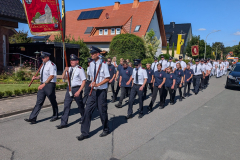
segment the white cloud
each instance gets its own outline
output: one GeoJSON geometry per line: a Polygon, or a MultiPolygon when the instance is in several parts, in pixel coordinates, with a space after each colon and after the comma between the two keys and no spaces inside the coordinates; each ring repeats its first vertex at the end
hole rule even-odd
{"type": "Polygon", "coordinates": [[[207,29],[203,28],[199,28],[198,31],[205,31],[207,29]]]}
{"type": "Polygon", "coordinates": [[[231,40],[234,42],[236,42],[236,40],[231,40]]]}
{"type": "Polygon", "coordinates": [[[239,36],[240,35],[240,31],[238,31],[234,33],[234,35],[238,35],[239,36]]]}

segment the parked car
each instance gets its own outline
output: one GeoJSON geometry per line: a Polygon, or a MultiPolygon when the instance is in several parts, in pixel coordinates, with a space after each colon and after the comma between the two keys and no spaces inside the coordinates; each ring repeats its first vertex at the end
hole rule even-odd
{"type": "Polygon", "coordinates": [[[225,86],[226,88],[235,87],[240,87],[240,64],[239,62],[237,63],[231,68],[229,73],[227,77],[226,86],[225,86]]]}

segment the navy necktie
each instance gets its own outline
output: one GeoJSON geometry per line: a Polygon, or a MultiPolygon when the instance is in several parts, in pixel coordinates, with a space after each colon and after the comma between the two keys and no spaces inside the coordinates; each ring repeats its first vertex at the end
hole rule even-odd
{"type": "Polygon", "coordinates": [[[71,85],[71,80],[73,69],[71,66],[70,73],[70,79],[69,77],[70,81],[70,87],[71,85]]]}
{"type": "Polygon", "coordinates": [[[197,73],[197,66],[196,64],[195,73],[197,73]]]}
{"type": "Polygon", "coordinates": [[[94,80],[96,76],[96,62],[93,63],[95,64],[94,71],[94,80]]]}
{"type": "Polygon", "coordinates": [[[44,62],[43,68],[41,74],[41,81],[43,84],[43,75],[45,64],[44,62]]]}
{"type": "Polygon", "coordinates": [[[137,70],[136,75],[136,82],[138,85],[138,69],[135,70],[137,70]]]}

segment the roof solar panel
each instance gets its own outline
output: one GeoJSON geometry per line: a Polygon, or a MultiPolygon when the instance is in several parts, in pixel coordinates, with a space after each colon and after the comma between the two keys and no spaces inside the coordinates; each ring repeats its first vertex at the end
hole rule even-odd
{"type": "Polygon", "coordinates": [[[86,11],[81,12],[81,13],[78,18],[77,20],[81,20],[92,19],[98,19],[103,11],[103,9],[100,10],[86,11]]]}

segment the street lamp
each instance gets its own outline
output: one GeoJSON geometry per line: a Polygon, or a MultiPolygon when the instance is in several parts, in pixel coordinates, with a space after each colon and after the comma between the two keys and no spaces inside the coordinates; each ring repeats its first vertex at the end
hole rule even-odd
{"type": "Polygon", "coordinates": [[[217,50],[218,46],[222,45],[220,44],[216,46],[216,54],[215,61],[217,57],[217,50]]]}
{"type": "Polygon", "coordinates": [[[206,36],[205,45],[205,49],[204,60],[206,56],[206,45],[207,41],[206,43],[207,39],[207,38],[210,34],[221,31],[222,30],[217,30],[213,31],[206,36]]]}

